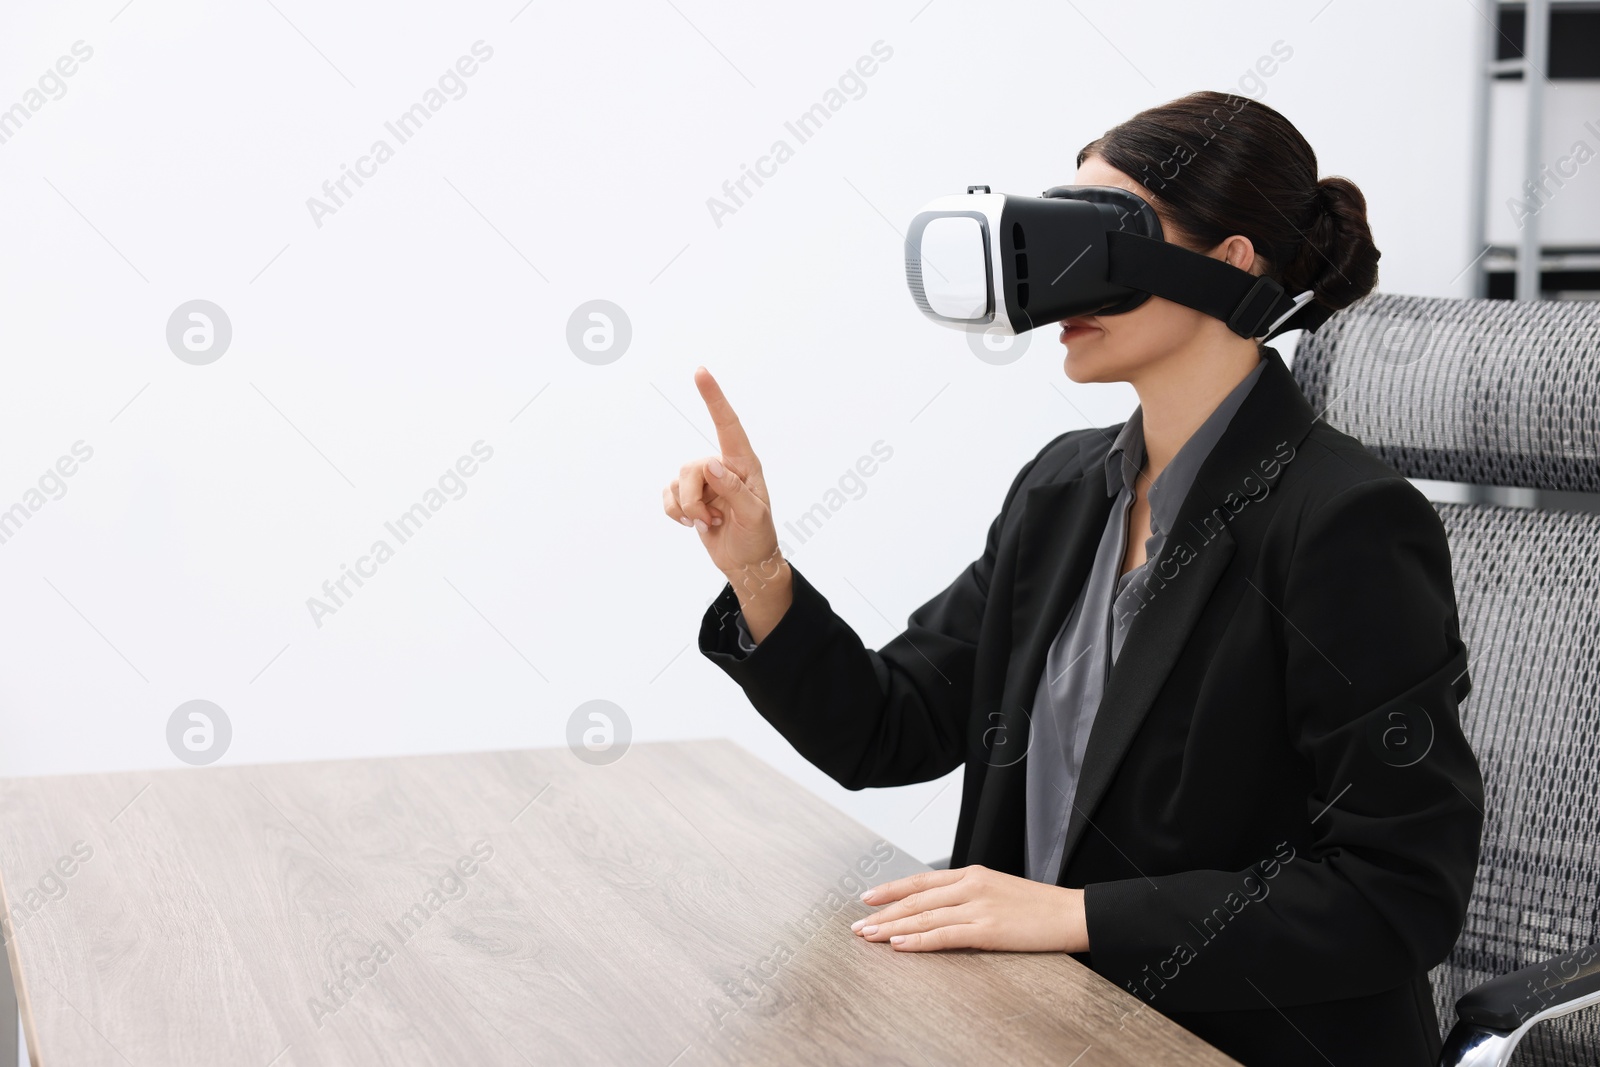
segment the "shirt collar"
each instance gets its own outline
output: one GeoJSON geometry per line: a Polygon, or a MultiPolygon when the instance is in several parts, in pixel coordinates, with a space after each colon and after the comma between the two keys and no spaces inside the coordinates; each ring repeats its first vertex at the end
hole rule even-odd
{"type": "Polygon", "coordinates": [[[1105,462],[1106,487],[1109,496],[1114,496],[1125,486],[1132,490],[1144,462],[1145,456],[1142,426],[1142,407],[1138,407],[1126,421],[1114,441],[1105,462]]]}
{"type": "MultiPolygon", "coordinates": [[[[1149,488],[1152,534],[1161,534],[1171,529],[1179,509],[1203,463],[1265,368],[1267,360],[1263,357],[1218,405],[1190,437],[1149,488]]],[[[1114,497],[1125,487],[1132,496],[1146,458],[1145,454],[1141,407],[1135,409],[1118,434],[1105,461],[1107,494],[1114,497]]]]}

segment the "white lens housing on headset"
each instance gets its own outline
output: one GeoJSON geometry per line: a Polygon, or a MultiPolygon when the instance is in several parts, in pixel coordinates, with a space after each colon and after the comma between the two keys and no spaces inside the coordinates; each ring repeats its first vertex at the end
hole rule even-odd
{"type": "Polygon", "coordinates": [[[940,322],[953,325],[986,327],[994,322],[997,292],[1003,292],[1004,283],[991,242],[991,234],[998,228],[1004,207],[1004,195],[987,193],[964,196],[945,196],[932,201],[916,216],[907,235],[907,275],[914,299],[926,314],[940,322]]]}

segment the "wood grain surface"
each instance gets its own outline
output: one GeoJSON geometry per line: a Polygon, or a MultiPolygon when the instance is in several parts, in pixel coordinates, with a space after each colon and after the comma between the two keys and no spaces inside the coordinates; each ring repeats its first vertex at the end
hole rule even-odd
{"type": "Polygon", "coordinates": [[[592,767],[561,749],[5,780],[0,786],[0,886],[4,893],[8,955],[35,1064],[283,1067],[355,1064],[621,1064],[674,1067],[702,1064],[883,1064],[1226,1065],[1234,1062],[1063,954],[903,953],[852,936],[848,924],[870,911],[856,898],[862,888],[927,867],[727,741],[636,744],[617,763],[592,767]]]}

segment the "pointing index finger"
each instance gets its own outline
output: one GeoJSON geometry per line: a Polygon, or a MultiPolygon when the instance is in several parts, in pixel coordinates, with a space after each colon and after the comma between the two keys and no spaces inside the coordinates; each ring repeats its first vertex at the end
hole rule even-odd
{"type": "Polygon", "coordinates": [[[702,366],[695,371],[695,382],[715,425],[720,449],[724,457],[733,456],[744,458],[754,458],[751,445],[736,414],[709,370],[702,366]]]}

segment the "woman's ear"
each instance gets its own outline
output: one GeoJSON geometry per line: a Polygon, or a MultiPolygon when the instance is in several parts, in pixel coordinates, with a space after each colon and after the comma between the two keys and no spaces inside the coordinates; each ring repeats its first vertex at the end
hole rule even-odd
{"type": "Polygon", "coordinates": [[[1260,262],[1254,251],[1253,244],[1250,239],[1242,235],[1233,235],[1221,242],[1211,254],[1240,269],[1257,274],[1263,273],[1265,264],[1260,262]]]}

